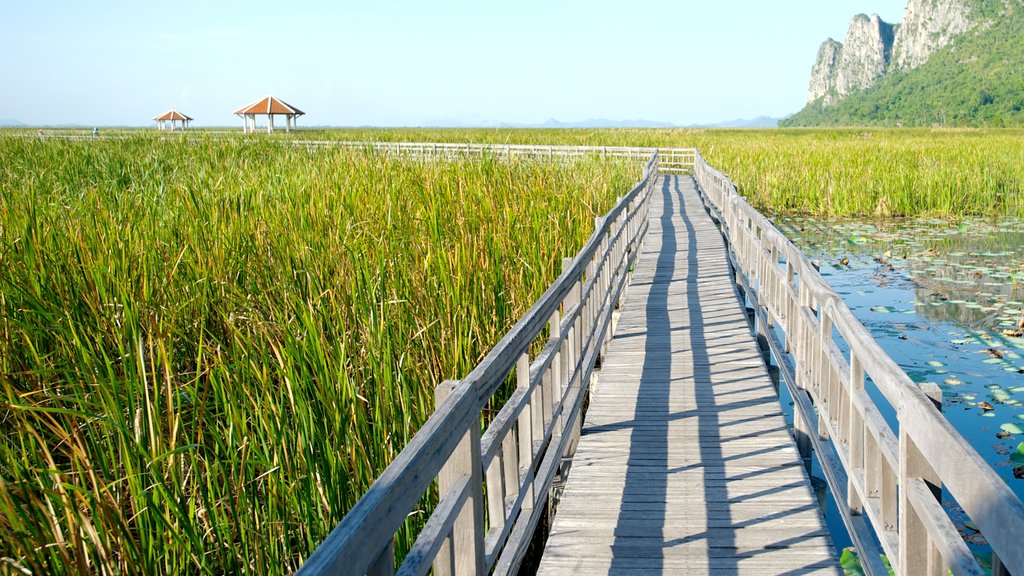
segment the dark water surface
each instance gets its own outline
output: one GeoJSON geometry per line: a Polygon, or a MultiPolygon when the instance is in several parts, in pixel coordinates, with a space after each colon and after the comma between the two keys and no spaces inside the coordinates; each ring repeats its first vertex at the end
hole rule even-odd
{"type": "MultiPolygon", "coordinates": [[[[821,273],[880,344],[916,383],[933,382],[943,388],[943,414],[1020,497],[1024,499],[1024,480],[1014,477],[1024,470],[1024,418],[1024,248],[1024,221],[963,220],[956,222],[928,219],[889,221],[826,221],[804,218],[777,218],[774,223],[811,259],[819,262],[821,273]]],[[[988,551],[984,540],[946,492],[943,503],[963,536],[980,556],[988,551]]],[[[825,514],[839,547],[849,546],[833,502],[829,503],[825,514]]],[[[895,431],[894,413],[886,414],[895,431]]],[[[880,394],[875,394],[876,403],[883,404],[880,394]]]]}

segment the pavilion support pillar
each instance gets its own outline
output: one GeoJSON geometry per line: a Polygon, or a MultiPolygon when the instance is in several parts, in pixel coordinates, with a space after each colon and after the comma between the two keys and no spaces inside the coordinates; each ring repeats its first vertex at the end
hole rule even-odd
{"type": "Polygon", "coordinates": [[[268,114],[268,131],[267,129],[268,134],[273,132],[274,128],[274,116],[271,112],[271,114],[268,114]]]}

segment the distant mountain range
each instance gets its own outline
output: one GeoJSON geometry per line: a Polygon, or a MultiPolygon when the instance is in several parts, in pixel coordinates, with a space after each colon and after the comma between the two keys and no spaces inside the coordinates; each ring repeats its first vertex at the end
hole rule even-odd
{"type": "Polygon", "coordinates": [[[715,123],[702,123],[686,125],[679,125],[667,122],[638,119],[634,120],[623,120],[591,119],[573,122],[565,122],[554,119],[550,119],[541,124],[503,124],[499,127],[518,128],[770,128],[778,126],[780,119],[763,116],[750,119],[739,119],[715,123]]]}
{"type": "Polygon", "coordinates": [[[711,124],[699,124],[686,126],[690,128],[776,128],[783,119],[764,116],[759,116],[751,119],[741,119],[711,124]]]}
{"type": "Polygon", "coordinates": [[[17,120],[9,119],[0,119],[0,126],[5,127],[23,127],[27,126],[26,124],[17,120]]]}

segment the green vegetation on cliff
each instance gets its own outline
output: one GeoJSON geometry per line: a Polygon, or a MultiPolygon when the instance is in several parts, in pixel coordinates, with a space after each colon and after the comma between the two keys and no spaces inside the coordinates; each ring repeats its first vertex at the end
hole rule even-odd
{"type": "Polygon", "coordinates": [[[894,73],[882,79],[871,88],[852,94],[830,106],[823,107],[820,100],[809,104],[800,112],[779,124],[786,127],[817,126],[894,126],[901,122],[907,126],[1024,126],[1024,31],[1024,8],[1015,5],[999,16],[958,38],[949,46],[933,54],[924,65],[905,73],[894,73]]]}

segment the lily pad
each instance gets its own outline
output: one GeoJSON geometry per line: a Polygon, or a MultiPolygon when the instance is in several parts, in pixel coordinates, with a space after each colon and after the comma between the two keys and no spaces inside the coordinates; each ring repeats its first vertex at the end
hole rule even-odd
{"type": "Polygon", "coordinates": [[[1003,430],[1016,435],[1024,434],[1024,428],[1020,425],[1010,422],[1006,422],[999,427],[1003,430]]]}

